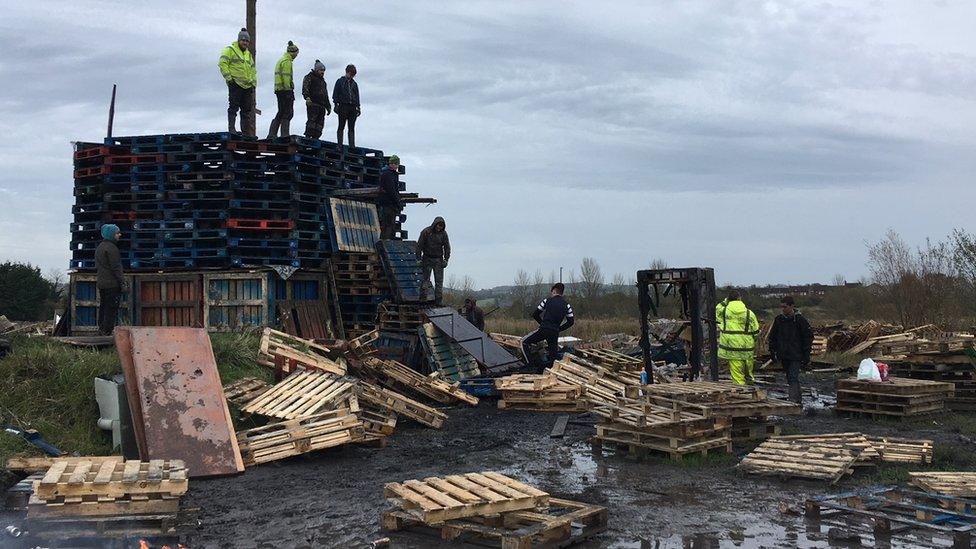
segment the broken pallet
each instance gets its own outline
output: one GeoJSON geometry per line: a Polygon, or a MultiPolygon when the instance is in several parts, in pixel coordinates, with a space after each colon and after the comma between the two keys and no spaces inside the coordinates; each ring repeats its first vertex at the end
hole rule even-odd
{"type": "Polygon", "coordinates": [[[339,375],[345,375],[346,367],[344,363],[330,359],[327,355],[333,354],[330,349],[311,340],[301,338],[269,328],[264,328],[260,344],[260,354],[266,358],[265,364],[273,367],[275,358],[279,357],[296,362],[309,368],[317,369],[339,375]]]}
{"type": "Polygon", "coordinates": [[[972,472],[910,472],[910,483],[927,492],[957,497],[970,498],[976,497],[976,473],[972,472]]]}
{"type": "Polygon", "coordinates": [[[268,390],[271,386],[268,382],[250,377],[245,377],[224,385],[223,389],[224,395],[227,401],[237,406],[241,406],[268,390]]]}
{"type": "Polygon", "coordinates": [[[742,460],[737,467],[744,472],[752,474],[825,480],[834,483],[844,475],[853,472],[853,467],[860,454],[860,449],[838,443],[795,441],[770,439],[762,443],[742,460]]]}
{"type": "Polygon", "coordinates": [[[436,401],[447,404],[458,401],[473,405],[477,405],[479,401],[476,397],[462,390],[457,382],[449,382],[443,379],[436,373],[426,376],[396,361],[370,357],[363,360],[363,366],[372,373],[380,378],[383,383],[394,389],[403,388],[436,401]]]}
{"type": "Polygon", "coordinates": [[[443,412],[416,401],[396,392],[363,381],[358,384],[357,394],[362,401],[410,418],[423,424],[437,429],[441,428],[447,417],[443,412]]]}

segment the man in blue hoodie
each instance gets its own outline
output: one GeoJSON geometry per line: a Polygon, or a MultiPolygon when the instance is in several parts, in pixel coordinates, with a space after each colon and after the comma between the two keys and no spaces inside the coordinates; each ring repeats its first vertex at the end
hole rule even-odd
{"type": "Polygon", "coordinates": [[[121,230],[116,224],[106,224],[101,227],[102,241],[95,250],[96,282],[99,295],[98,322],[99,330],[102,335],[111,335],[116,324],[121,296],[126,284],[123,273],[119,249],[116,243],[121,237],[121,230]]]}

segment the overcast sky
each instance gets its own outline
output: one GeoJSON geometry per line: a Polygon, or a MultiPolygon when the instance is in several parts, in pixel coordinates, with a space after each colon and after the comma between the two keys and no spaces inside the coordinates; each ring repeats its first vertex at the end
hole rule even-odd
{"type": "MultiPolygon", "coordinates": [[[[394,2],[258,1],[259,133],[265,134],[274,110],[273,65],[290,38],[302,48],[294,69],[299,80],[317,58],[326,63],[330,83],[347,63],[356,63],[364,111],[357,124],[357,144],[399,154],[407,166],[407,189],[440,200],[435,206],[409,206],[407,227],[414,238],[435,215],[445,216],[454,251],[449,273],[472,276],[478,288],[510,283],[516,270],[576,270],[583,256],[595,257],[609,276],[622,272],[627,279],[657,257],[674,266],[712,266],[723,283],[829,282],[837,272],[854,281],[865,273],[865,241],[877,241],[890,226],[914,244],[947,235],[954,226],[973,230],[976,156],[976,1],[823,2],[394,2]]],[[[99,141],[104,135],[111,84],[120,84],[115,135],[225,130],[226,87],[215,66],[218,56],[244,23],[244,1],[96,2],[47,0],[5,4],[0,30],[0,259],[31,261],[44,269],[67,268],[72,196],[71,140],[99,141]]],[[[298,102],[291,130],[301,132],[306,115],[298,102]]],[[[325,135],[335,137],[336,118],[327,117],[325,135]]]]}

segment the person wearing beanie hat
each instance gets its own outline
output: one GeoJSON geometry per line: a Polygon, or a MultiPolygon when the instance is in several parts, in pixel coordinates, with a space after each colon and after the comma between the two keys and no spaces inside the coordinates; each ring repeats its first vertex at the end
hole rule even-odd
{"type": "Polygon", "coordinates": [[[99,296],[98,319],[99,332],[103,335],[111,335],[116,324],[121,295],[126,286],[123,273],[119,249],[116,243],[121,237],[121,229],[115,224],[104,224],[100,230],[103,240],[97,247],[95,253],[96,277],[96,284],[99,296]]]}
{"type": "Polygon", "coordinates": [[[350,147],[355,147],[355,121],[361,113],[358,85],[354,79],[357,73],[355,65],[350,64],[346,66],[345,75],[339,78],[334,85],[332,98],[338,118],[337,143],[341,146],[343,142],[343,133],[347,122],[349,127],[348,134],[350,147]]]}
{"type": "Polygon", "coordinates": [[[275,92],[278,109],[276,115],[272,120],[269,130],[268,139],[272,139],[278,136],[279,128],[282,137],[290,136],[290,122],[294,114],[294,103],[293,60],[299,55],[299,49],[293,42],[289,41],[285,52],[276,64],[274,77],[275,85],[275,92]]]}
{"type": "Polygon", "coordinates": [[[381,192],[378,200],[381,234],[381,239],[393,239],[396,231],[396,220],[403,208],[403,203],[399,193],[399,170],[400,160],[397,155],[391,155],[388,160],[388,164],[381,170],[379,187],[381,192]]]}
{"type": "Polygon", "coordinates": [[[218,67],[228,86],[228,132],[236,133],[236,121],[237,111],[240,110],[242,119],[241,127],[243,135],[256,136],[255,128],[251,127],[252,119],[250,115],[255,103],[255,91],[257,80],[255,64],[249,48],[250,42],[250,36],[246,29],[242,28],[239,33],[237,40],[224,48],[218,62],[218,67]]]}
{"type": "Polygon", "coordinates": [[[306,102],[307,112],[307,121],[304,136],[315,140],[320,138],[324,129],[325,116],[332,113],[332,107],[329,101],[327,86],[324,79],[326,69],[324,64],[319,60],[315,60],[312,70],[304,77],[303,82],[302,94],[306,102]]]}

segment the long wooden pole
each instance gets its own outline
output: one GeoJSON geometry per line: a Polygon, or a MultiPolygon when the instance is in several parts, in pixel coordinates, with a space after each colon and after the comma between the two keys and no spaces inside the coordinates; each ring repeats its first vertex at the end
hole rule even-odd
{"type": "MultiPolygon", "coordinates": [[[[246,26],[250,39],[249,49],[256,66],[256,4],[257,0],[246,0],[246,26]]],[[[257,89],[255,88],[250,112],[248,116],[248,120],[249,128],[253,130],[256,135],[256,116],[258,112],[256,106],[256,101],[257,89]]]]}
{"type": "Polygon", "coordinates": [[[116,92],[117,88],[117,84],[113,84],[113,86],[109,110],[107,130],[107,137],[111,138],[113,134],[114,115],[115,109],[116,92]]]}

